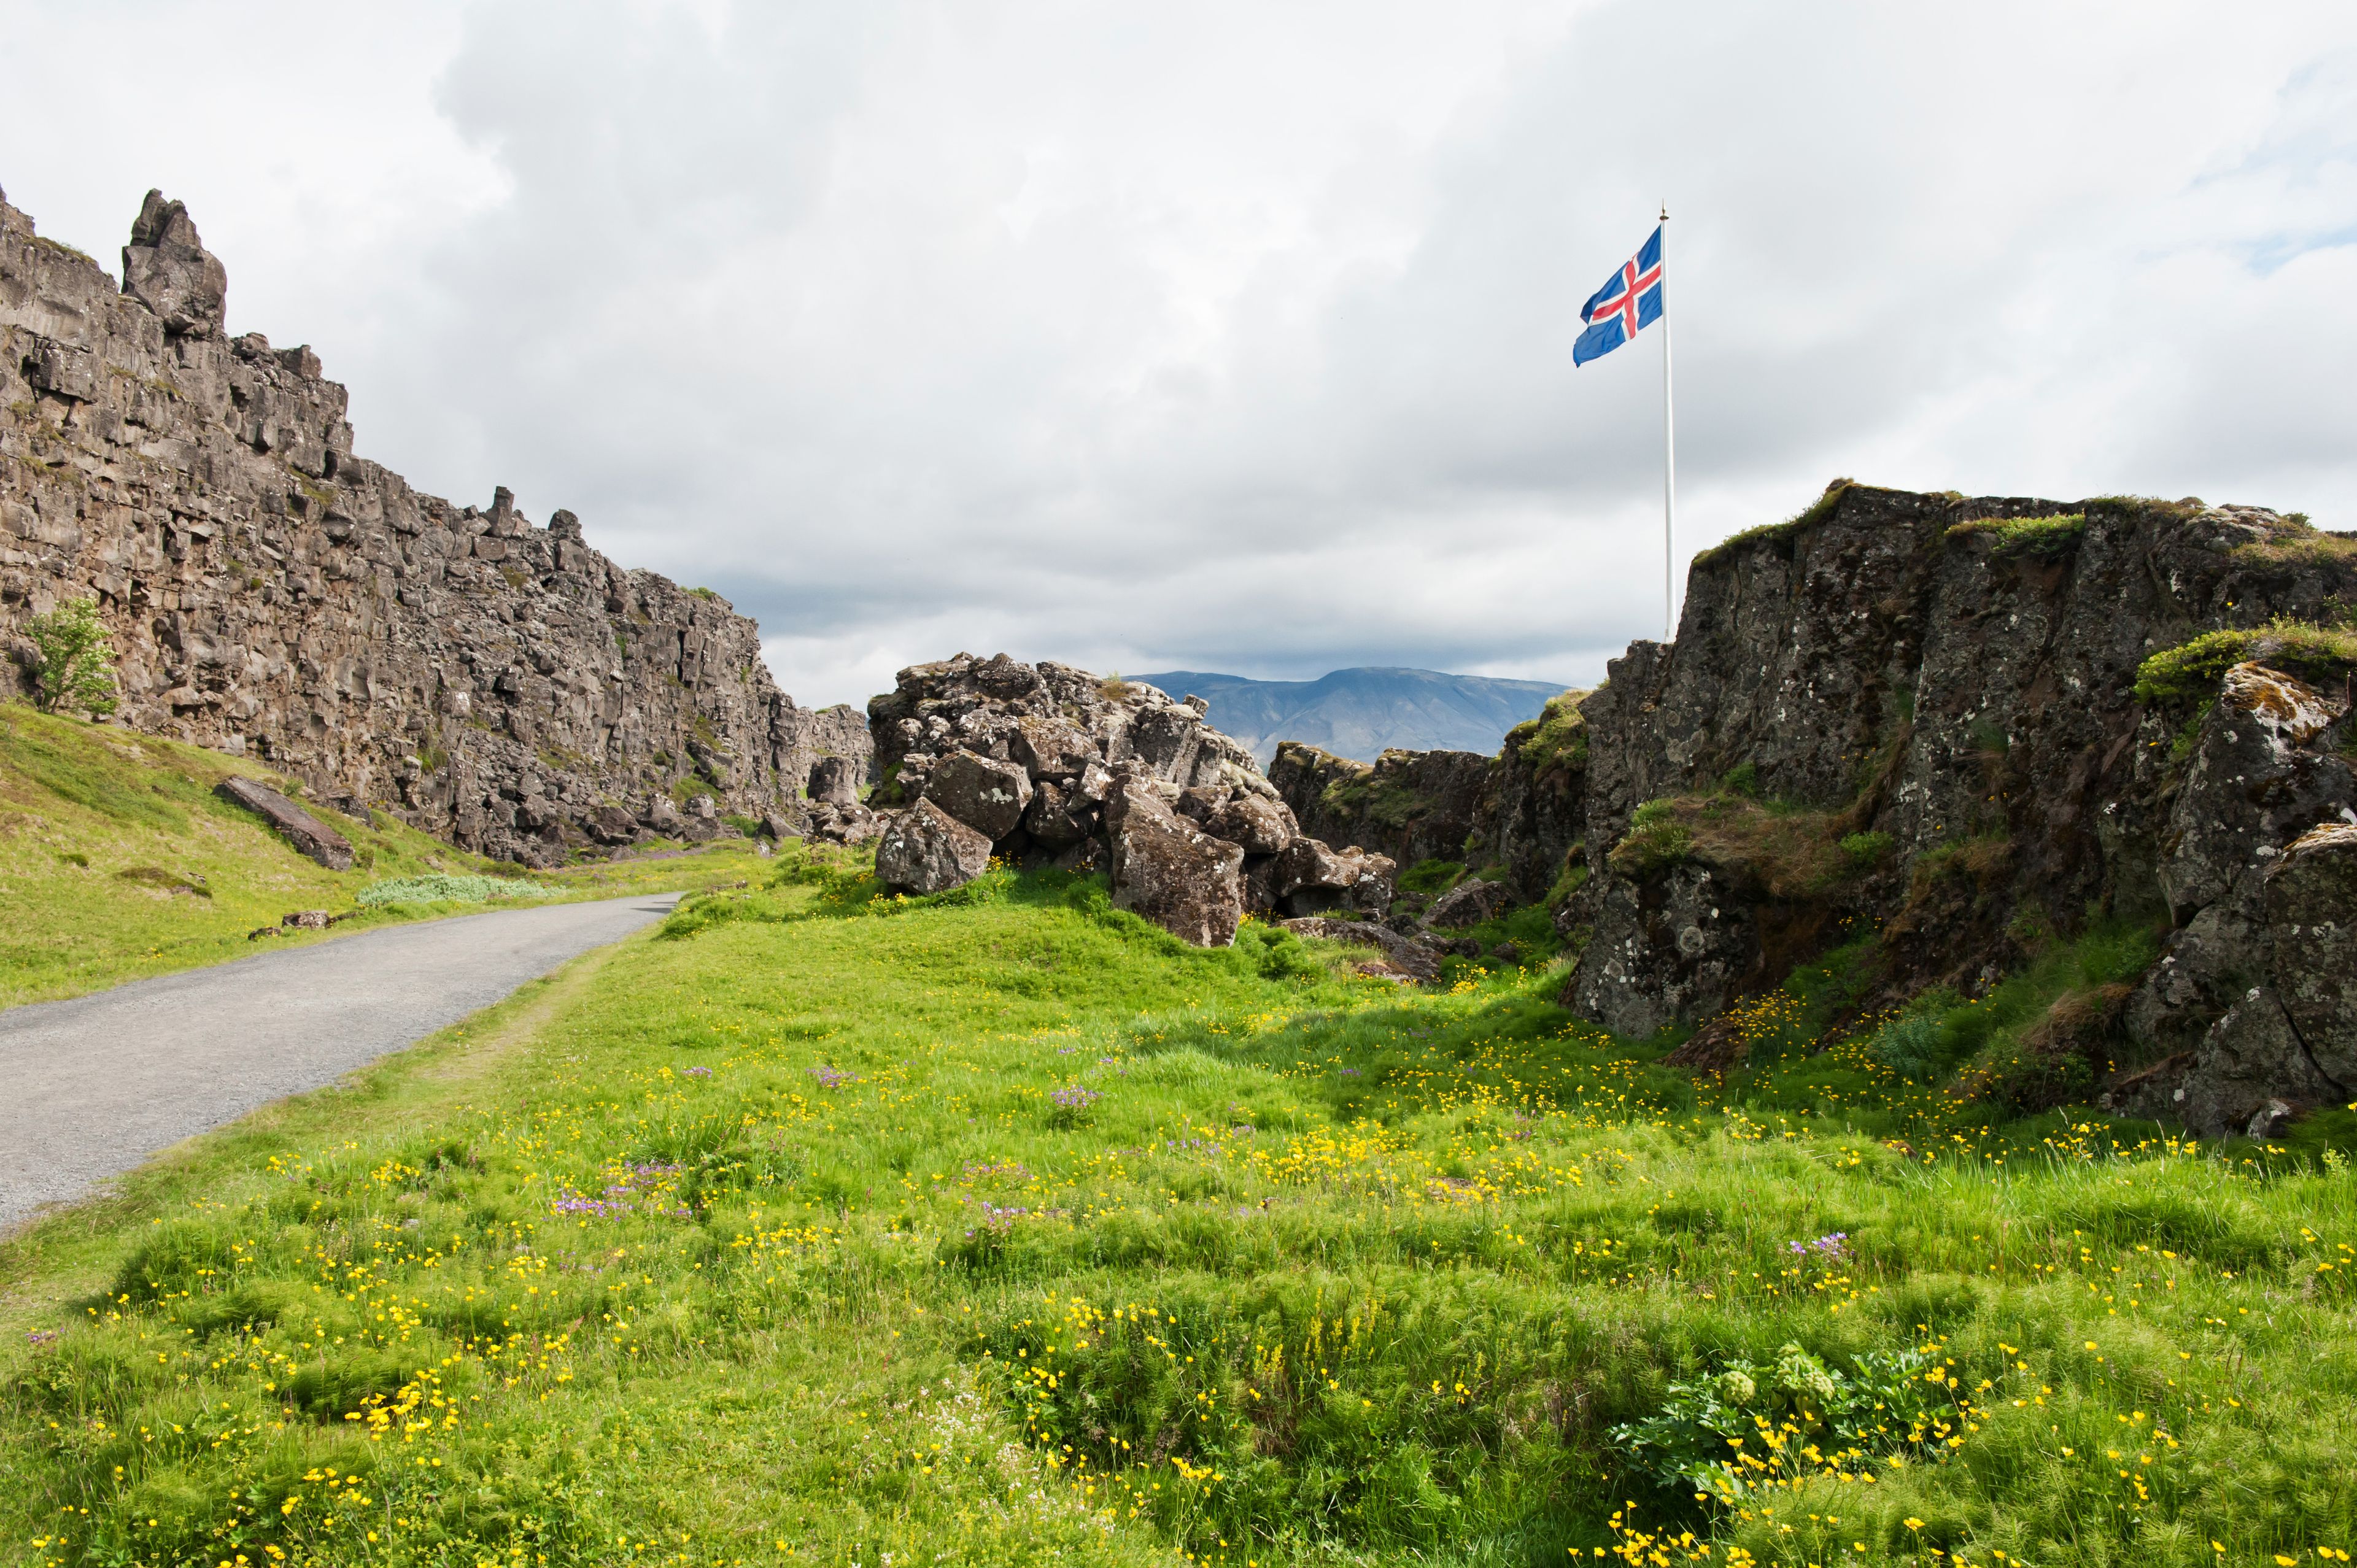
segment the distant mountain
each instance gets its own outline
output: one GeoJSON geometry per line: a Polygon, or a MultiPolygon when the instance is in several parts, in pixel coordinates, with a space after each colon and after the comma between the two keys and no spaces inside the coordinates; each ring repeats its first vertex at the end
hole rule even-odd
{"type": "Polygon", "coordinates": [[[1248,746],[1265,767],[1282,739],[1306,742],[1335,754],[1371,763],[1385,749],[1458,749],[1487,754],[1497,752],[1508,729],[1538,714],[1544,702],[1566,688],[1559,683],[1474,677],[1409,669],[1363,667],[1337,671],[1311,682],[1272,682],[1200,671],[1172,671],[1132,677],[1179,697],[1191,693],[1209,701],[1208,723],[1248,746]]]}

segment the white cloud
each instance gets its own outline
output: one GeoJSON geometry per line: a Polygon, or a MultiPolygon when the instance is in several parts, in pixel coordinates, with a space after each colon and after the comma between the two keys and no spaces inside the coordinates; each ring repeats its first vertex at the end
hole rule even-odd
{"type": "Polygon", "coordinates": [[[1667,195],[1679,369],[1682,552],[1798,507],[1831,475],[1998,493],[2197,492],[2348,518],[2357,499],[2357,15],[2322,6],[2076,5],[1360,4],[748,5],[516,0],[392,9],[0,4],[0,27],[35,98],[0,177],[47,231],[109,257],[148,183],[186,199],[231,271],[234,324],[313,343],[351,387],[362,447],[428,488],[473,498],[508,482],[536,515],[568,505],[619,558],[716,586],[761,620],[781,682],[805,702],[863,698],[902,663],[958,650],[1285,676],[1371,661],[1590,680],[1625,639],[1659,629],[1659,367],[1652,340],[1574,372],[1577,304],[1644,237],[1654,201],[1667,195]]]}

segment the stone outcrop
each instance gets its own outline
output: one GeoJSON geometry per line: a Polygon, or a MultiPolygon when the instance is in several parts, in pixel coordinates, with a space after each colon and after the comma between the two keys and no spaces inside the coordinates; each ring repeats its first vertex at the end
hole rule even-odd
{"type": "Polygon", "coordinates": [[[2357,542],[2262,509],[2109,499],[2081,502],[1910,494],[1840,483],[1799,520],[1734,539],[1695,559],[1676,643],[1635,642],[1583,703],[1583,838],[1592,873],[1566,914],[1590,934],[1565,999],[1587,1016],[1627,1035],[1704,1022],[1857,929],[1878,931],[1876,982],[1888,999],[1938,983],[1975,995],[2031,958],[2037,942],[2102,916],[2168,929],[2163,959],[2119,1010],[2119,1029],[2095,1065],[2116,1104],[2169,1114],[2199,1133],[2236,1132],[2341,1091],[2353,1043],[2331,997],[2356,974],[2330,908],[2346,853],[2339,823],[2357,822],[2347,758],[2348,674],[2310,639],[2271,642],[2264,629],[2280,619],[2335,626],[2357,595],[2357,542]],[[2228,628],[2250,660],[2186,693],[2137,693],[2139,668],[2155,655],[2228,628]]]}
{"type": "MultiPolygon", "coordinates": [[[[1245,912],[1383,914],[1391,900],[1395,862],[1354,845],[1337,850],[1307,836],[1248,751],[1204,723],[1201,709],[1144,684],[1103,679],[1067,665],[963,655],[900,671],[894,690],[869,703],[879,782],[870,800],[889,817],[877,872],[886,884],[912,893],[979,874],[990,854],[1023,864],[1107,873],[1114,901],[1197,945],[1227,945],[1245,912]],[[920,811],[961,824],[985,846],[981,862],[892,849],[907,820],[920,811]]],[[[942,832],[936,824],[910,842],[931,843],[942,832]]]]}
{"type": "Polygon", "coordinates": [[[2357,854],[2350,607],[2357,603],[2357,540],[2261,508],[2106,498],[2082,502],[1911,494],[1838,482],[1799,519],[1740,535],[1695,559],[1677,642],[1634,642],[1594,693],[1565,694],[1491,759],[1393,752],[1370,768],[1287,743],[1271,775],[1307,832],[1351,832],[1412,858],[1458,860],[1498,879],[1458,886],[1421,929],[1487,914],[1499,887],[1527,903],[1553,892],[1578,957],[1564,1003],[1623,1036],[1700,1025],[1674,1063],[1722,1071],[1742,1052],[1727,1008],[1861,929],[1877,933],[1869,1004],[1889,1004],[1933,984],[1977,996],[2093,918],[2166,930],[2161,958],[2140,982],[2085,1003],[2095,1033],[2075,1039],[2106,1102],[2212,1133],[2271,1133],[2312,1106],[2357,1097],[2357,943],[2349,916],[2357,854]],[[2138,689],[2146,661],[2213,632],[2238,651],[2166,688],[2138,689]]]}
{"type": "Polygon", "coordinates": [[[351,868],[355,856],[350,843],[340,834],[321,822],[288,798],[252,779],[232,775],[216,787],[217,795],[260,816],[299,852],[328,870],[341,872],[351,868]]]}
{"type": "Polygon", "coordinates": [[[879,824],[876,865],[877,877],[887,885],[912,894],[929,894],[949,890],[972,880],[987,869],[992,851],[991,838],[953,817],[930,800],[920,800],[910,809],[894,813],[888,822],[879,824]]]}
{"type": "MultiPolygon", "coordinates": [[[[575,515],[560,510],[535,525],[501,489],[482,507],[415,492],[400,476],[355,454],[345,394],[307,346],[277,350],[259,333],[229,333],[225,274],[181,204],[150,194],[124,252],[122,288],[86,256],[37,236],[31,219],[0,201],[0,641],[25,652],[16,628],[67,597],[94,596],[118,654],[122,724],[266,761],[339,810],[375,808],[487,854],[539,865],[651,832],[737,832],[725,819],[786,818],[816,759],[833,754],[866,774],[867,729],[852,709],[802,710],[776,690],[759,660],[757,628],[714,596],[616,565],[587,544],[575,515]]],[[[27,689],[14,663],[0,665],[0,696],[27,689]]]]}

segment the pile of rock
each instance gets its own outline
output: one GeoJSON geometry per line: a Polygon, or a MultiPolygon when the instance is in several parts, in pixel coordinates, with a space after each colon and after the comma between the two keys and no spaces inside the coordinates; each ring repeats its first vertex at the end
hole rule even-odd
{"type": "MultiPolygon", "coordinates": [[[[1114,901],[1199,946],[1227,945],[1245,911],[1309,916],[1350,912],[1381,916],[1391,903],[1395,862],[1352,846],[1338,850],[1304,834],[1246,748],[1203,723],[1206,703],[1049,661],[1028,666],[1003,654],[985,660],[965,655],[901,671],[895,690],[869,703],[878,776],[877,876],[907,893],[936,893],[974,879],[996,857],[1024,865],[1108,872],[1114,901]]],[[[855,801],[835,805],[826,836],[837,835],[855,801]]]]}

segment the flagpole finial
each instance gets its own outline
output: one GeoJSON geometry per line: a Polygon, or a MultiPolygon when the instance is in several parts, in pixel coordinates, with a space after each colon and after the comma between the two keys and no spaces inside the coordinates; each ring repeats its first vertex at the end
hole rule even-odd
{"type": "Polygon", "coordinates": [[[1668,217],[1665,199],[1662,205],[1661,209],[1660,221],[1666,222],[1668,217]]]}

